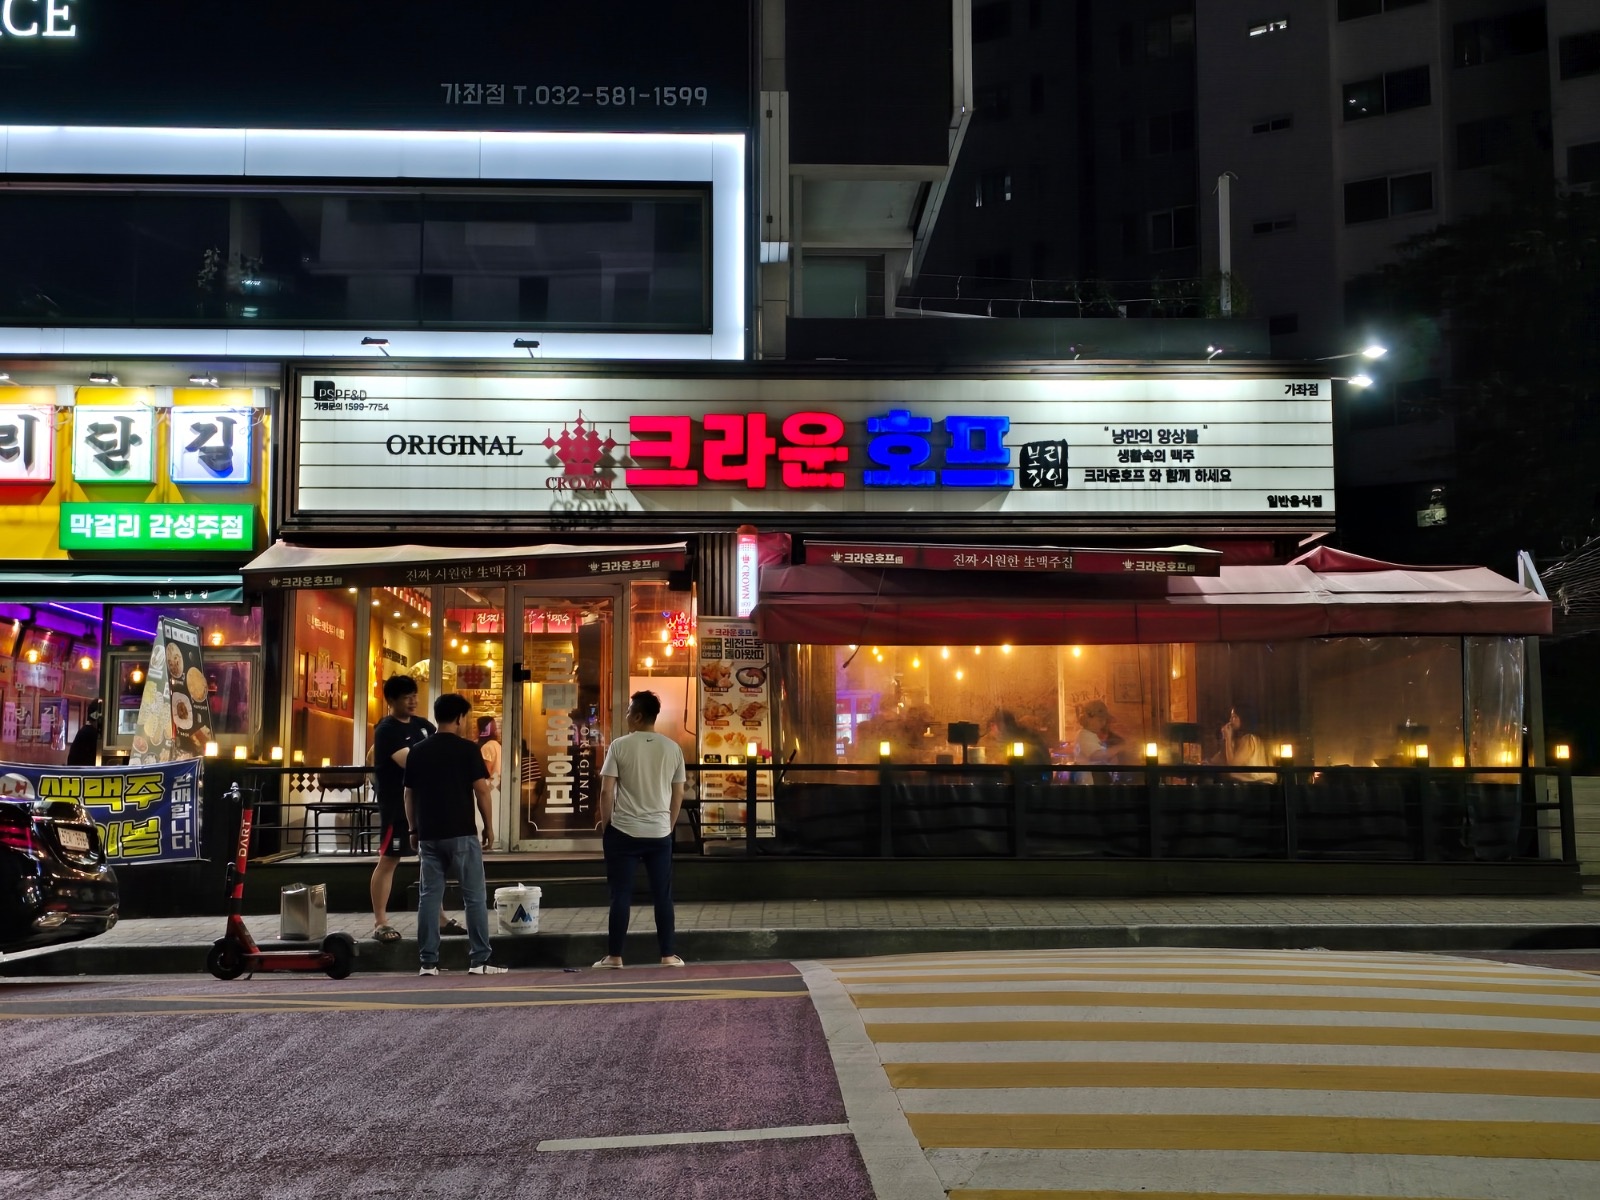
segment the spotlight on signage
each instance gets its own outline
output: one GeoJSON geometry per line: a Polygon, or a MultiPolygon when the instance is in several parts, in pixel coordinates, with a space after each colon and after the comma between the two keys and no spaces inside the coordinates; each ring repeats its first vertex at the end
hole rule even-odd
{"type": "Polygon", "coordinates": [[[71,11],[74,0],[3,0],[0,4],[0,38],[27,39],[42,37],[49,38],[77,38],[77,29],[71,11]]]}

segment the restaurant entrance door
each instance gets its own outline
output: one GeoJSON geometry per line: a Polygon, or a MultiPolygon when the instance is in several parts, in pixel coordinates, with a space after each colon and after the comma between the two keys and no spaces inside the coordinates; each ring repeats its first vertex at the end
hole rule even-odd
{"type": "Polygon", "coordinates": [[[582,590],[569,593],[549,585],[522,591],[517,600],[513,662],[517,708],[517,742],[505,748],[515,761],[516,785],[509,827],[513,850],[599,850],[596,824],[600,787],[600,769],[619,714],[625,711],[623,678],[615,649],[616,619],[624,590],[585,583],[582,590]]]}

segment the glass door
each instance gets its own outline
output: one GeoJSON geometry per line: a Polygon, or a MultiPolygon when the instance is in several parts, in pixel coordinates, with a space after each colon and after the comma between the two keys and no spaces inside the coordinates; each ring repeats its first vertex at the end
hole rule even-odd
{"type": "Polygon", "coordinates": [[[582,594],[522,593],[517,604],[515,677],[518,681],[515,754],[516,802],[508,824],[514,849],[598,849],[596,822],[603,757],[625,706],[619,707],[621,687],[615,651],[615,620],[621,597],[620,587],[605,594],[591,586],[582,594]]]}

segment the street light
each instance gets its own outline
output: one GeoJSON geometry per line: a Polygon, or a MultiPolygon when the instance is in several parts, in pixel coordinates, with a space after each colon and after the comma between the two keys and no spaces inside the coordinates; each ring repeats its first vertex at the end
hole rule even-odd
{"type": "Polygon", "coordinates": [[[1371,361],[1385,357],[1389,348],[1373,341],[1359,350],[1344,353],[1313,358],[1313,362],[1333,361],[1358,357],[1371,361]]]}

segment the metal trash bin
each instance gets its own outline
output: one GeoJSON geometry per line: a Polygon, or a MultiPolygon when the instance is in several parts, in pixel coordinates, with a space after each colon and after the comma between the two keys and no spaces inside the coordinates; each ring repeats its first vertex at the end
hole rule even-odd
{"type": "Polygon", "coordinates": [[[281,888],[280,940],[307,940],[320,942],[327,935],[327,912],[326,885],[321,883],[314,884],[294,883],[281,888]]]}

